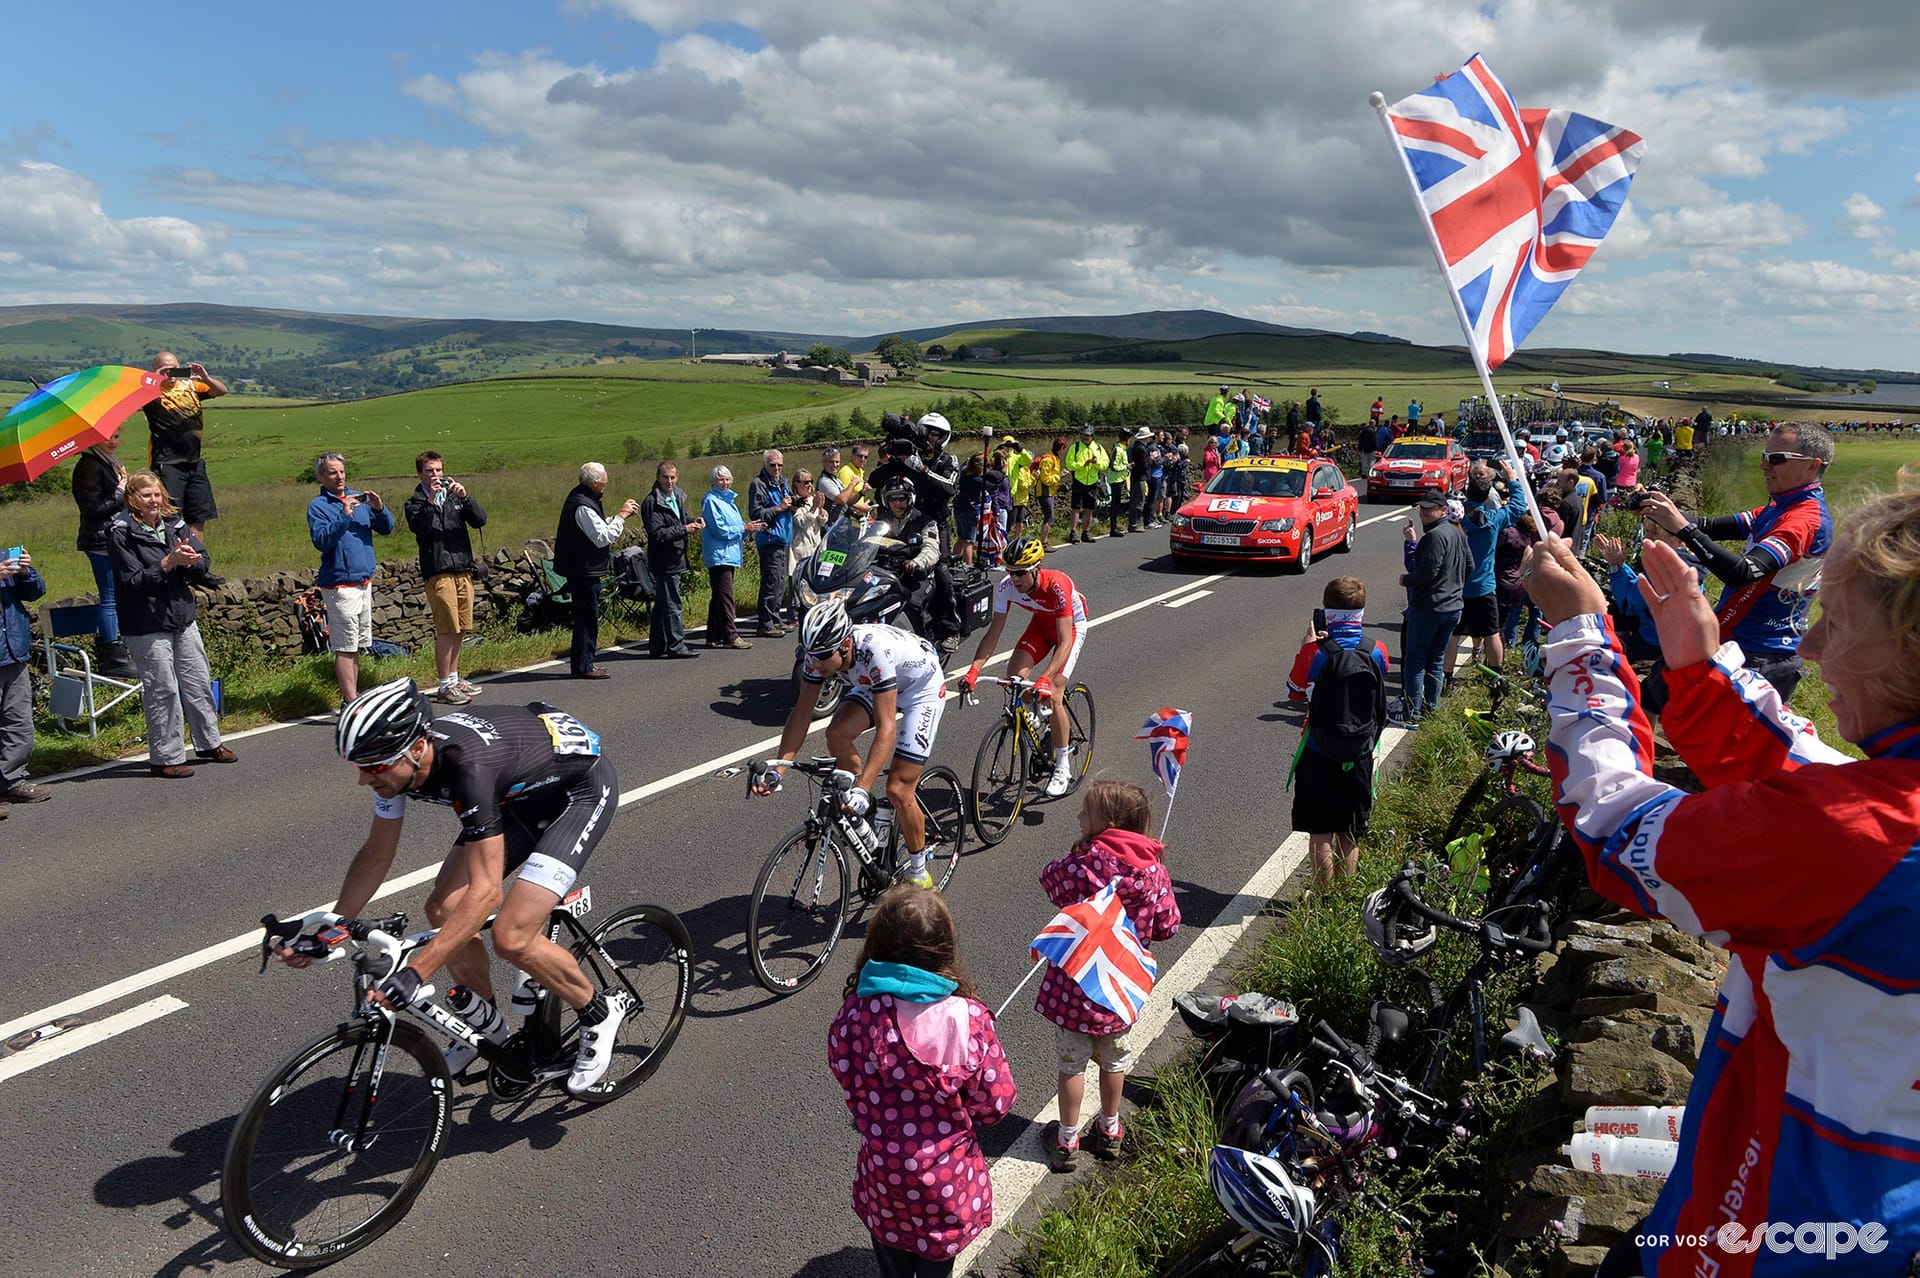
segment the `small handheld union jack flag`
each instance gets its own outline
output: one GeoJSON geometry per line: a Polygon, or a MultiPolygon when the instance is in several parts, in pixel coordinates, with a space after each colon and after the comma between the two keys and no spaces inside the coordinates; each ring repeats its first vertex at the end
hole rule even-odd
{"type": "Polygon", "coordinates": [[[1569,110],[1521,109],[1479,54],[1456,72],[1390,106],[1375,102],[1403,160],[1472,347],[1489,370],[1500,367],[1541,320],[1589,260],[1621,212],[1645,145],[1638,135],[1569,110]]]}
{"type": "Polygon", "coordinates": [[[1185,762],[1192,722],[1189,712],[1164,706],[1148,719],[1135,738],[1148,741],[1153,771],[1161,780],[1170,799],[1175,792],[1185,762]]]}
{"type": "Polygon", "coordinates": [[[1150,995],[1157,976],[1157,963],[1141,942],[1116,893],[1116,883],[1109,883],[1090,899],[1060,911],[1032,942],[1031,951],[1035,961],[1045,960],[1062,969],[1094,1003],[1132,1025],[1150,995]]]}

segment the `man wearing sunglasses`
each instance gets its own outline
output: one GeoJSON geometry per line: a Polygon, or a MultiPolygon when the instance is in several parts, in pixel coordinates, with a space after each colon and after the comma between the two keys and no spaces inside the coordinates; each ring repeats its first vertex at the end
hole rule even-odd
{"type": "Polygon", "coordinates": [[[1689,519],[1664,492],[1649,492],[1641,509],[1642,516],[1677,536],[1707,570],[1726,584],[1716,610],[1720,620],[1720,641],[1739,643],[1747,667],[1761,673],[1779,692],[1783,702],[1789,700],[1804,671],[1798,652],[1820,581],[1821,563],[1833,540],[1832,522],[1824,500],[1821,477],[1834,456],[1833,436],[1819,424],[1806,422],[1778,424],[1770,433],[1759,460],[1771,500],[1754,510],[1727,515],[1689,519]],[[1718,544],[1721,539],[1746,541],[1739,554],[1718,544]]]}
{"type": "MultiPolygon", "coordinates": [[[[370,689],[344,709],[336,726],[336,747],[376,796],[371,829],[348,869],[335,909],[357,918],[384,881],[397,851],[408,799],[454,808],[461,830],[424,908],[438,934],[374,989],[371,996],[392,1007],[409,1003],[443,965],[456,978],[447,998],[455,1013],[496,1043],[504,1043],[514,1030],[494,1006],[489,958],[477,936],[494,913],[495,954],[563,998],[581,1017],[580,1046],[567,1090],[591,1099],[611,1062],[616,1035],[633,1002],[625,992],[598,993],[571,954],[545,937],[545,924],[604,834],[618,805],[619,786],[611,763],[600,754],[600,737],[570,715],[542,703],[451,712],[435,719],[411,677],[370,689]],[[517,869],[518,877],[508,890],[501,883],[517,869]]],[[[448,1068],[457,1073],[473,1061],[476,1050],[456,1041],[447,1051],[448,1068]]],[[[294,967],[306,967],[308,961],[283,950],[280,956],[294,967]]]]}

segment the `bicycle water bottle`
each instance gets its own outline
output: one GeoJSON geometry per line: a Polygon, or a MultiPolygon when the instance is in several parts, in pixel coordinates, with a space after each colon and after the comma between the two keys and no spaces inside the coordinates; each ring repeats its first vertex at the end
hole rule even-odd
{"type": "Polygon", "coordinates": [[[1585,1116],[1586,1127],[1589,1134],[1640,1138],[1666,1142],[1679,1141],[1684,1109],[1680,1106],[1594,1106],[1587,1109],[1585,1116]]]}
{"type": "Polygon", "coordinates": [[[1644,1179],[1667,1179],[1672,1173],[1677,1158],[1678,1144],[1667,1141],[1587,1133],[1575,1133],[1569,1145],[1561,1147],[1561,1152],[1570,1156],[1572,1166],[1577,1170],[1644,1179]]]}
{"type": "Polygon", "coordinates": [[[843,816],[842,829],[855,846],[870,857],[874,855],[877,845],[873,829],[864,818],[850,814],[843,816]]]}
{"type": "Polygon", "coordinates": [[[521,972],[511,997],[510,1010],[514,1021],[523,1024],[535,1013],[542,987],[528,974],[521,972]]]}
{"type": "Polygon", "coordinates": [[[872,822],[876,852],[884,853],[888,846],[894,819],[893,805],[883,796],[875,803],[872,822]]]}

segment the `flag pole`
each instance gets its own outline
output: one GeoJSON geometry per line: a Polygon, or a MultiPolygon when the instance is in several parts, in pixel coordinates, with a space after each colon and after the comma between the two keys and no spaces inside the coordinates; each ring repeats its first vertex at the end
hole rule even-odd
{"type": "Polygon", "coordinates": [[[1175,798],[1177,794],[1177,780],[1175,785],[1168,793],[1168,802],[1166,810],[1163,816],[1162,828],[1159,834],[1159,841],[1164,845],[1170,821],[1171,813],[1175,798]]]}
{"type": "Polygon", "coordinates": [[[1494,388],[1484,352],[1476,338],[1463,302],[1453,284],[1443,249],[1423,200],[1411,165],[1388,116],[1388,104],[1382,93],[1375,91],[1368,98],[1388,138],[1399,163],[1466,341],[1466,345],[1487,396],[1497,426],[1536,528],[1543,538],[1547,532],[1522,454],[1517,448],[1494,388]]]}
{"type": "Polygon", "coordinates": [[[994,1013],[994,1018],[996,1022],[1034,975],[1047,965],[1049,960],[1042,958],[1036,960],[1034,964],[1027,973],[994,1013]]]}

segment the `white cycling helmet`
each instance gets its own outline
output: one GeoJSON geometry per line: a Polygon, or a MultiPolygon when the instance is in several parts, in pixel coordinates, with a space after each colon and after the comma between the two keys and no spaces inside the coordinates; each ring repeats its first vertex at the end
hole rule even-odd
{"type": "Polygon", "coordinates": [[[1496,766],[1530,757],[1535,752],[1535,742],[1528,733],[1512,730],[1497,733],[1488,744],[1484,752],[1484,759],[1490,765],[1496,766]]]}
{"type": "Polygon", "coordinates": [[[391,763],[427,733],[433,717],[413,678],[403,677],[365,691],[343,710],[336,724],[336,749],[343,758],[360,766],[391,763]]]}
{"type": "Polygon", "coordinates": [[[947,418],[938,412],[929,412],[918,420],[917,425],[926,432],[928,439],[944,448],[952,436],[953,430],[947,418]]]}
{"type": "Polygon", "coordinates": [[[801,623],[799,639],[801,649],[810,656],[822,657],[837,651],[852,634],[852,623],[841,600],[833,598],[816,605],[808,611],[801,623]]]}
{"type": "Polygon", "coordinates": [[[1363,906],[1363,923],[1369,943],[1382,961],[1390,967],[1400,967],[1411,963],[1434,945],[1437,935],[1435,924],[1416,916],[1409,918],[1406,911],[1389,907],[1386,889],[1373,891],[1363,906]]]}
{"type": "Polygon", "coordinates": [[[1234,1221],[1244,1228],[1295,1249],[1313,1226],[1316,1207],[1313,1191],[1295,1183],[1280,1160],[1255,1152],[1223,1144],[1214,1146],[1209,1160],[1208,1177],[1217,1201],[1234,1221]]]}

